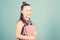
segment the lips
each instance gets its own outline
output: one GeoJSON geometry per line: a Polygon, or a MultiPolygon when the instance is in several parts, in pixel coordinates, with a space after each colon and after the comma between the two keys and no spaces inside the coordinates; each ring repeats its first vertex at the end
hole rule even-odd
{"type": "Polygon", "coordinates": [[[30,13],[26,15],[30,16],[32,14],[30,13]]]}

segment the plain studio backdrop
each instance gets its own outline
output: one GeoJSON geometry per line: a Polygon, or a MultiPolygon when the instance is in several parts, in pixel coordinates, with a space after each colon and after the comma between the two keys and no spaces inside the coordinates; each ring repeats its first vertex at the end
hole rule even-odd
{"type": "Polygon", "coordinates": [[[0,0],[0,40],[17,40],[15,35],[16,27],[17,20],[19,19],[20,15],[20,11],[21,3],[24,1],[25,1],[30,4],[31,4],[32,12],[31,20],[32,20],[35,25],[35,26],[37,33],[37,40],[60,40],[60,0],[4,0],[0,0]]]}

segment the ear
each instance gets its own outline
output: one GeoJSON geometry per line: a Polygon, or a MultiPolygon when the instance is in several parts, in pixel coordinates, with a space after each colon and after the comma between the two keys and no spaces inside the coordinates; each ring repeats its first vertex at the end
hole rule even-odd
{"type": "Polygon", "coordinates": [[[22,15],[23,14],[23,10],[21,10],[22,15]]]}

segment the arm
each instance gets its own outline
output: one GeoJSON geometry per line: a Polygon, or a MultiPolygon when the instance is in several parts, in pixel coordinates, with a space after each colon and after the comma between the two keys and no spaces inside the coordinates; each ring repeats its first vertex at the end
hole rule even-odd
{"type": "Polygon", "coordinates": [[[30,37],[26,36],[21,35],[22,25],[23,25],[21,21],[17,23],[16,28],[16,38],[21,39],[30,39],[28,38],[30,37]]]}
{"type": "Polygon", "coordinates": [[[16,38],[20,39],[24,39],[29,40],[34,39],[34,37],[28,36],[21,35],[22,26],[23,26],[22,22],[18,22],[16,26],[16,38]]]}

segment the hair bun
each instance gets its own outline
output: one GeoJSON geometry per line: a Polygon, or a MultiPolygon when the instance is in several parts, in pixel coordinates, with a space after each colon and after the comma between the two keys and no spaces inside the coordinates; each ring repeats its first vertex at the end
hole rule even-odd
{"type": "Polygon", "coordinates": [[[22,2],[22,5],[26,4],[26,2],[22,2]]]}

